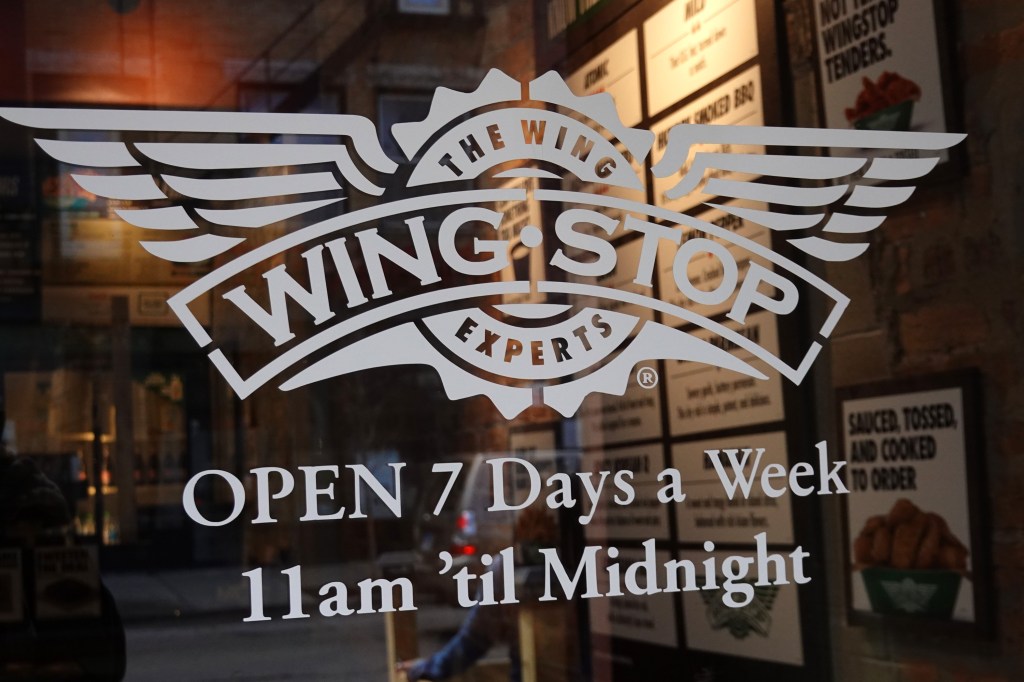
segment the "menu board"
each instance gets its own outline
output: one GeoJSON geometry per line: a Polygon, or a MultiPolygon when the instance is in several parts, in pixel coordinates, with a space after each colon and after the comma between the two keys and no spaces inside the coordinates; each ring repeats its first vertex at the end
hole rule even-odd
{"type": "Polygon", "coordinates": [[[566,78],[566,82],[574,94],[584,96],[604,92],[611,94],[622,123],[627,126],[634,126],[642,120],[639,64],[638,33],[634,28],[566,78]]]}
{"type": "MultiPolygon", "coordinates": [[[[747,350],[728,343],[712,332],[700,329],[689,332],[699,338],[725,345],[729,351],[765,374],[768,380],[757,379],[705,364],[681,361],[666,361],[670,433],[675,436],[778,421],[784,419],[782,376],[747,350]]],[[[777,357],[779,349],[776,315],[765,311],[760,311],[747,316],[743,334],[777,357]]],[[[727,319],[723,325],[736,330],[740,325],[727,319]]]]}
{"type": "Polygon", "coordinates": [[[977,547],[971,533],[968,459],[981,453],[968,451],[964,393],[961,387],[898,392],[896,387],[881,394],[841,401],[843,453],[848,463],[847,530],[849,542],[851,607],[855,612],[923,618],[935,621],[976,622],[975,581],[985,578],[976,565],[977,547]]]}
{"type": "Polygon", "coordinates": [[[509,448],[515,457],[519,457],[536,452],[553,452],[556,448],[555,432],[549,428],[512,431],[509,435],[509,448]]]}
{"type": "Polygon", "coordinates": [[[589,448],[640,440],[655,439],[662,437],[659,391],[646,388],[631,380],[622,396],[594,392],[584,400],[578,412],[580,424],[580,438],[582,447],[589,448]]]}
{"type": "Polygon", "coordinates": [[[758,55],[757,19],[754,0],[675,0],[643,23],[647,82],[656,85],[647,87],[647,103],[649,115],[655,115],[758,55]]]}
{"type": "MultiPolygon", "coordinates": [[[[731,607],[723,603],[724,589],[682,592],[684,622],[687,644],[690,649],[801,666],[804,662],[797,584],[791,582],[787,585],[755,586],[752,602],[742,607],[731,607]]],[[[680,559],[692,561],[700,569],[703,561],[709,557],[715,557],[715,566],[722,566],[722,560],[728,556],[753,557],[754,552],[681,552],[680,559]]],[[[722,585],[724,577],[718,576],[718,584],[722,585]]],[[[698,577],[698,584],[704,584],[703,577],[698,577]]]]}
{"type": "MultiPolygon", "coordinates": [[[[657,500],[657,492],[664,485],[657,480],[657,475],[665,469],[663,451],[660,442],[636,447],[614,448],[586,452],[583,456],[581,471],[594,473],[593,479],[598,480],[598,472],[605,471],[611,472],[605,484],[606,492],[589,524],[585,525],[585,534],[589,543],[599,542],[606,545],[609,539],[668,539],[668,521],[667,506],[657,500]],[[614,495],[613,478],[619,471],[631,471],[634,475],[629,481],[635,492],[635,499],[628,505],[615,505],[610,498],[614,495]]],[[[584,506],[583,513],[588,514],[590,509],[588,501],[584,506]]]]}
{"type": "MultiPolygon", "coordinates": [[[[590,606],[591,629],[596,633],[608,635],[618,638],[676,648],[678,642],[674,607],[672,594],[663,592],[651,595],[635,595],[625,592],[619,596],[586,600],[590,606]]],[[[597,582],[599,591],[603,594],[609,590],[609,581],[607,567],[609,560],[605,552],[598,552],[597,582]]],[[[620,571],[625,571],[622,567],[645,559],[645,551],[636,549],[621,549],[617,561],[620,565],[620,571]]],[[[671,559],[669,552],[655,551],[653,555],[656,567],[650,575],[658,575],[658,569],[671,559]]],[[[638,585],[645,587],[644,572],[638,570],[638,585]]]]}
{"type": "MultiPolygon", "coordinates": [[[[673,268],[679,247],[667,240],[661,240],[659,244],[658,261],[661,294],[664,301],[696,312],[708,318],[712,318],[731,309],[735,301],[736,293],[720,303],[708,305],[697,304],[685,296],[676,283],[673,268]]],[[[771,232],[765,227],[718,209],[713,209],[698,215],[697,219],[709,223],[752,241],[767,248],[771,249],[771,232]]],[[[686,268],[686,279],[702,291],[715,291],[722,283],[724,271],[720,260],[709,252],[702,252],[697,257],[691,258],[686,268]]],[[[694,236],[709,239],[720,244],[727,249],[738,267],[737,286],[744,281],[750,261],[770,270],[773,266],[769,260],[753,254],[734,242],[702,232],[683,225],[683,242],[694,236]]],[[[728,203],[757,210],[768,210],[767,203],[742,200],[728,203]]]]}
{"type": "MultiPolygon", "coordinates": [[[[744,473],[749,476],[756,461],[758,448],[764,450],[758,465],[759,472],[770,464],[778,464],[788,468],[787,442],[783,431],[720,438],[677,444],[672,449],[672,465],[678,469],[685,484],[686,500],[676,508],[679,542],[698,543],[710,540],[716,543],[751,543],[756,534],[766,532],[772,543],[789,544],[794,540],[790,493],[776,498],[767,497],[756,485],[748,497],[737,495],[730,500],[706,450],[738,449],[737,460],[742,460],[744,449],[752,449],[744,473]]],[[[726,454],[720,454],[722,464],[731,472],[726,454]]]]}
{"type": "MultiPolygon", "coordinates": [[[[598,285],[604,287],[649,297],[653,294],[651,288],[634,282],[638,270],[643,240],[636,239],[625,244],[615,245],[616,259],[614,268],[606,275],[599,277],[585,277],[570,275],[569,280],[575,283],[598,285]]],[[[597,308],[619,313],[629,314],[643,320],[653,320],[653,309],[613,299],[602,299],[598,300],[585,296],[576,296],[579,306],[591,305],[597,308]]],[[[569,258],[580,258],[580,252],[566,247],[569,258]]],[[[639,331],[638,327],[633,333],[639,331]]]]}
{"type": "MultiPolygon", "coordinates": [[[[511,243],[511,264],[501,271],[501,279],[506,282],[517,281],[527,281],[536,282],[545,280],[545,259],[544,248],[528,248],[520,243],[520,233],[525,226],[534,226],[542,229],[540,203],[533,197],[538,185],[537,177],[514,178],[500,186],[501,190],[526,189],[527,195],[526,200],[519,200],[495,202],[494,210],[504,215],[498,229],[497,239],[511,243]]],[[[504,294],[502,298],[504,304],[541,303],[545,301],[545,294],[534,289],[527,293],[504,294]]]]}
{"type": "MultiPolygon", "coordinates": [[[[651,128],[656,136],[653,157],[655,164],[659,161],[666,147],[668,131],[676,125],[693,123],[702,124],[743,125],[764,126],[764,117],[760,66],[754,66],[732,78],[720,86],[687,104],[678,111],[655,123],[651,128]]],[[[710,198],[698,190],[677,199],[668,199],[664,193],[674,187],[689,170],[689,161],[676,174],[654,179],[654,201],[657,206],[680,212],[685,212],[710,198]]],[[[695,144],[690,155],[698,152],[764,154],[764,145],[695,144]]],[[[721,172],[716,177],[728,180],[750,180],[756,178],[752,173],[721,172]]]]}
{"type": "MultiPolygon", "coordinates": [[[[646,203],[646,193],[647,173],[643,164],[631,155],[622,144],[616,144],[616,149],[628,160],[633,171],[640,182],[640,187],[636,189],[596,182],[588,182],[571,173],[564,174],[561,184],[561,189],[568,192],[577,192],[589,196],[598,196],[642,203],[646,203]]],[[[596,211],[622,223],[628,211],[620,208],[597,206],[587,201],[585,196],[582,203],[563,202],[564,209],[581,208],[596,211]]],[[[582,223],[575,228],[579,232],[609,240],[617,239],[626,233],[620,225],[610,234],[596,226],[582,223]]]]}

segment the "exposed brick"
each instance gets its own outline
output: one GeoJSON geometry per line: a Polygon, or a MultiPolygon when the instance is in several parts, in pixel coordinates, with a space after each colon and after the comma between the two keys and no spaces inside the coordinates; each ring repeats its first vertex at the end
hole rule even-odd
{"type": "Polygon", "coordinates": [[[912,662],[904,665],[901,672],[903,682],[940,682],[939,670],[934,663],[922,662],[912,662]]]}
{"type": "Polygon", "coordinates": [[[897,294],[906,294],[912,290],[911,249],[905,245],[897,246],[896,253],[896,271],[895,290],[897,294]]]}
{"type": "Polygon", "coordinates": [[[922,256],[922,272],[924,284],[929,285],[941,282],[948,282],[956,277],[956,264],[954,250],[946,242],[932,245],[926,248],[922,256]]]}
{"type": "Polygon", "coordinates": [[[903,313],[899,319],[899,337],[903,353],[924,353],[947,350],[960,347],[968,347],[984,343],[988,338],[990,327],[982,309],[977,305],[966,303],[940,303],[912,312],[903,313]]]}
{"type": "Polygon", "coordinates": [[[884,379],[891,374],[891,366],[885,333],[881,331],[870,332],[833,339],[831,346],[833,385],[844,386],[884,379]]]}
{"type": "Polygon", "coordinates": [[[991,70],[1006,62],[1024,60],[1024,23],[1006,29],[993,36],[989,36],[982,42],[967,46],[965,50],[966,60],[972,71],[991,70]]]}
{"type": "Polygon", "coordinates": [[[850,262],[829,264],[827,271],[827,278],[830,283],[850,298],[851,302],[836,328],[834,336],[876,329],[879,325],[877,317],[871,276],[868,259],[858,259],[850,262]]]}
{"type": "Polygon", "coordinates": [[[1017,460],[1024,457],[1024,422],[1018,421],[1012,421],[1001,424],[998,446],[1000,454],[1005,458],[1017,460]]]}
{"type": "Polygon", "coordinates": [[[994,541],[992,545],[992,564],[997,567],[1024,567],[1024,529],[1015,531],[1004,531],[998,534],[1008,539],[1003,541],[994,541]]]}
{"type": "Polygon", "coordinates": [[[1007,478],[1003,477],[995,480],[992,484],[992,494],[990,499],[991,521],[993,528],[1002,529],[1024,529],[1024,482],[1019,477],[1007,478]]]}

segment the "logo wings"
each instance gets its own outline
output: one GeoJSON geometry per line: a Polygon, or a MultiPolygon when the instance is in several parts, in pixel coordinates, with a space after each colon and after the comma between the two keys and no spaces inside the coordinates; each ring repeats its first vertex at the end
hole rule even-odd
{"type": "Polygon", "coordinates": [[[682,178],[664,194],[671,200],[695,193],[702,196],[704,204],[777,231],[793,234],[786,241],[810,255],[825,261],[848,261],[862,254],[870,244],[863,237],[855,241],[835,241],[836,235],[863,235],[880,226],[889,210],[908,200],[916,186],[911,183],[932,171],[941,159],[941,152],[964,140],[964,134],[704,125],[677,125],[670,130],[664,155],[652,168],[655,177],[664,178],[681,171],[682,178]],[[828,147],[845,154],[841,156],[820,156],[779,153],[749,154],[724,151],[732,146],[753,145],[796,150],[828,147]],[[773,210],[753,209],[726,203],[733,198],[769,203],[773,210]]]}
{"type": "MultiPolygon", "coordinates": [[[[154,207],[117,209],[117,215],[129,224],[145,229],[182,231],[179,239],[140,242],[154,256],[173,262],[199,262],[220,255],[246,239],[217,233],[220,228],[260,228],[343,201],[343,186],[376,196],[384,192],[355,163],[356,158],[377,173],[393,174],[398,165],[384,153],[372,122],[360,116],[342,115],[80,109],[0,108],[0,117],[27,127],[47,130],[179,134],[183,133],[342,138],[340,144],[289,142],[79,141],[37,138],[40,148],[59,162],[91,169],[96,174],[72,173],[72,177],[85,191],[109,199],[151,203],[154,207]]],[[[681,178],[665,195],[672,200],[694,193],[707,205],[775,230],[793,234],[787,241],[812,256],[827,261],[846,261],[861,255],[869,245],[865,239],[837,241],[836,235],[863,235],[880,226],[891,209],[906,201],[916,188],[912,183],[935,168],[943,151],[965,139],[959,134],[680,124],[670,130],[665,152],[651,170],[660,179],[680,172],[681,178]],[[791,150],[784,153],[731,153],[729,148],[742,145],[791,150]],[[842,156],[792,154],[792,150],[842,149],[842,156]],[[771,211],[726,203],[735,198],[771,204],[771,211]]]]}
{"type": "MultiPolygon", "coordinates": [[[[189,301],[263,258],[323,236],[318,218],[326,223],[350,189],[379,197],[385,190],[371,178],[395,173],[399,166],[384,151],[371,120],[345,115],[67,109],[0,108],[0,117],[30,128],[71,133],[37,137],[39,147],[59,162],[83,168],[70,174],[85,191],[123,204],[110,205],[121,219],[141,229],[175,235],[175,239],[140,238],[141,246],[161,260],[193,264],[224,254],[269,226],[301,216],[311,223],[300,230],[277,230],[252,240],[260,246],[212,271],[168,301],[201,347],[212,340],[188,309],[189,301]],[[97,130],[114,134],[98,141],[97,130]]],[[[965,139],[959,134],[679,124],[668,131],[663,153],[651,170],[669,203],[687,196],[687,206],[703,204],[782,233],[791,245],[823,261],[847,261],[860,255],[869,247],[865,235],[880,226],[888,212],[911,197],[917,181],[936,167],[945,150],[965,139]],[[821,155],[820,148],[832,148],[834,156],[821,155]]],[[[441,133],[437,121],[452,122],[483,106],[512,101],[527,91],[531,100],[578,112],[606,137],[625,145],[635,159],[646,159],[655,141],[653,133],[620,126],[610,96],[575,97],[556,73],[543,74],[527,87],[494,70],[474,93],[438,92],[439,103],[422,123],[395,125],[395,134],[404,149],[418,149],[441,133]]],[[[674,329],[669,337],[654,336],[671,328],[649,324],[616,358],[585,376],[544,387],[544,400],[568,417],[593,392],[623,394],[632,366],[648,357],[686,359],[734,369],[761,379],[766,376],[723,350],[714,360],[708,343],[674,329]],[[703,351],[692,351],[686,343],[697,343],[703,351]]],[[[484,393],[511,417],[533,401],[531,388],[496,384],[459,369],[424,341],[415,360],[409,350],[381,355],[381,338],[366,339],[372,353],[353,343],[337,351],[341,373],[387,362],[422,362],[440,368],[451,397],[484,393]]],[[[750,240],[664,206],[651,206],[628,198],[602,197],[597,189],[592,203],[697,229],[732,242],[819,288],[835,304],[819,334],[827,337],[848,301],[842,294],[798,264],[750,240]]],[[[217,348],[209,356],[240,395],[247,394],[310,352],[348,332],[340,323],[293,347],[248,378],[242,378],[217,348]]],[[[660,300],[671,313],[728,338],[799,384],[821,345],[813,341],[799,365],[791,367],[734,330],[660,300]]],[[[550,151],[543,139],[530,141],[509,107],[481,113],[505,112],[514,119],[485,118],[510,141],[522,130],[524,142],[539,159],[550,151]]],[[[404,201],[346,212],[342,224],[355,225],[409,208],[404,201]]],[[[585,194],[547,189],[533,193],[538,200],[586,204],[585,194]]],[[[445,180],[431,180],[439,189],[429,201],[447,207],[457,193],[446,194],[445,180]]],[[[471,202],[486,203],[508,190],[471,191],[471,202]]],[[[400,301],[362,312],[359,324],[400,301]]],[[[399,334],[402,349],[410,332],[400,325],[382,333],[399,334]]],[[[565,283],[543,281],[544,290],[555,292],[565,283]]],[[[516,281],[516,286],[533,287],[538,283],[516,281]]],[[[581,157],[587,153],[584,143],[577,141],[581,157]]]]}
{"type": "Polygon", "coordinates": [[[172,141],[104,141],[36,138],[36,142],[50,156],[61,163],[88,168],[88,172],[74,172],[70,175],[85,191],[103,198],[132,202],[132,207],[115,210],[123,221],[145,230],[180,231],[179,239],[139,242],[151,254],[167,261],[189,263],[208,260],[243,242],[247,238],[220,234],[221,228],[260,228],[341,202],[347,186],[372,195],[380,195],[384,189],[371,181],[355,163],[356,159],[379,173],[393,173],[398,165],[384,154],[372,123],[363,117],[344,115],[129,110],[0,108],[0,117],[30,128],[63,131],[103,131],[121,133],[156,133],[172,141]],[[173,141],[183,134],[200,134],[208,140],[221,136],[293,136],[316,140],[312,143],[282,142],[173,141]],[[343,138],[341,142],[323,143],[323,139],[343,138]]]}

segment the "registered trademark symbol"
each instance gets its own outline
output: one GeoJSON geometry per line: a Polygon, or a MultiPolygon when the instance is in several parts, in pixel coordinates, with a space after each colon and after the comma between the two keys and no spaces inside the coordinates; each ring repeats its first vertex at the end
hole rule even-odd
{"type": "Polygon", "coordinates": [[[651,389],[657,386],[659,378],[657,372],[652,368],[644,366],[639,369],[636,374],[637,383],[642,387],[647,389],[651,389]]]}

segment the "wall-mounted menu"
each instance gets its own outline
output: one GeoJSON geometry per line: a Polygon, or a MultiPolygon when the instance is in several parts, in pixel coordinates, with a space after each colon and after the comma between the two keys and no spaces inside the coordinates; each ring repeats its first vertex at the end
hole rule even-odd
{"type": "MultiPolygon", "coordinates": [[[[764,125],[760,66],[754,66],[700,97],[653,125],[652,130],[656,136],[652,159],[656,164],[664,153],[668,132],[674,125],[682,124],[764,125]]],[[[654,202],[660,207],[682,212],[697,206],[709,197],[698,190],[676,199],[668,199],[664,193],[677,184],[689,169],[689,161],[675,174],[660,178],[654,177],[654,202]]],[[[691,160],[694,153],[735,153],[764,154],[764,146],[757,145],[695,144],[691,152],[691,160]]],[[[718,177],[729,180],[749,180],[755,178],[752,174],[729,172],[719,172],[718,177]]]]}
{"type": "MultiPolygon", "coordinates": [[[[704,305],[696,303],[683,294],[676,282],[675,262],[679,248],[668,240],[661,240],[659,244],[658,265],[662,300],[712,318],[730,310],[735,302],[736,292],[720,303],[704,305]]],[[[714,209],[698,215],[698,219],[751,241],[766,248],[771,249],[771,237],[770,230],[761,225],[718,209],[714,209]]],[[[709,252],[699,252],[686,264],[685,279],[702,291],[716,291],[725,281],[725,266],[718,256],[709,252]]],[[[773,269],[770,261],[745,249],[738,243],[684,226],[684,241],[693,237],[708,238],[727,249],[737,266],[736,278],[737,286],[744,281],[750,261],[768,269],[773,269]]],[[[767,203],[739,200],[727,203],[757,210],[768,210],[767,203]]]]}
{"type": "Polygon", "coordinates": [[[653,116],[743,64],[758,55],[757,19],[754,0],[675,0],[643,23],[644,32],[648,114],[653,116]]]}
{"type": "Polygon", "coordinates": [[[567,77],[566,82],[574,93],[582,96],[605,92],[612,95],[620,118],[625,126],[634,126],[642,120],[637,30],[632,30],[567,77]]]}
{"type": "MultiPolygon", "coordinates": [[[[723,437],[677,444],[672,448],[672,466],[679,470],[685,486],[686,501],[676,506],[679,542],[702,543],[708,539],[716,543],[751,543],[756,534],[766,532],[773,543],[793,543],[793,529],[791,505],[792,496],[787,494],[773,499],[755,487],[749,496],[736,495],[730,500],[706,450],[718,450],[722,453],[729,449],[738,449],[737,461],[742,461],[744,449],[752,449],[743,472],[745,476],[751,476],[756,463],[758,473],[773,463],[788,467],[787,443],[784,433],[780,431],[740,436],[723,437]],[[759,461],[757,455],[759,449],[764,449],[759,461]]],[[[726,454],[720,454],[722,465],[728,467],[729,460],[726,454]]]]}
{"type": "MultiPolygon", "coordinates": [[[[625,594],[611,598],[589,599],[591,627],[594,633],[608,635],[619,638],[671,647],[677,646],[677,629],[672,595],[664,592],[650,595],[625,594]]],[[[622,549],[618,559],[621,571],[625,572],[625,567],[649,558],[644,550],[622,549]]],[[[607,567],[609,560],[603,552],[598,554],[597,584],[602,595],[609,590],[607,567]]],[[[668,552],[656,551],[652,553],[654,566],[662,566],[671,558],[668,552]]],[[[646,587],[646,581],[640,571],[639,584],[646,587]]]]}
{"type": "MultiPolygon", "coordinates": [[[[722,602],[727,590],[722,576],[718,576],[719,584],[724,586],[717,590],[701,590],[682,593],[684,620],[687,644],[689,649],[801,666],[804,662],[802,634],[797,585],[791,582],[785,585],[754,586],[751,602],[742,607],[731,607],[722,602]]],[[[683,552],[680,557],[699,566],[709,554],[683,552]]],[[[719,552],[709,555],[716,559],[715,566],[720,566],[727,553],[719,552]]],[[[753,558],[753,552],[746,554],[739,552],[734,555],[753,558]]]]}
{"type": "MultiPolygon", "coordinates": [[[[759,424],[782,420],[784,416],[781,375],[748,351],[709,331],[701,329],[692,332],[695,336],[725,348],[767,375],[768,379],[756,379],[728,370],[693,362],[667,361],[669,413],[670,433],[674,436],[759,424]]],[[[774,314],[762,311],[748,315],[743,334],[776,357],[779,352],[777,319],[774,314]]],[[[736,330],[739,325],[727,319],[725,326],[736,330]]]]}
{"type": "Polygon", "coordinates": [[[585,448],[599,447],[619,443],[660,438],[662,434],[661,423],[661,404],[658,391],[645,388],[630,379],[623,395],[619,396],[602,393],[593,393],[584,400],[578,412],[580,427],[580,445],[585,448]]]}
{"type": "MultiPolygon", "coordinates": [[[[620,475],[624,471],[632,472],[632,476],[629,481],[635,493],[635,498],[631,503],[623,505],[613,504],[606,499],[601,500],[589,524],[585,525],[585,534],[589,543],[599,542],[606,545],[613,539],[625,539],[644,540],[650,538],[661,540],[669,539],[668,506],[657,499],[657,492],[665,485],[657,480],[657,475],[665,469],[663,450],[660,442],[641,446],[595,450],[584,453],[581,468],[583,472],[593,472],[595,480],[599,479],[601,471],[611,472],[610,476],[620,475]]],[[[611,478],[609,478],[607,495],[611,495],[611,478]]],[[[588,502],[584,507],[584,513],[589,513],[590,507],[588,502]]]]}

